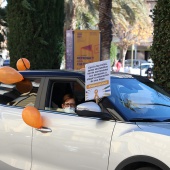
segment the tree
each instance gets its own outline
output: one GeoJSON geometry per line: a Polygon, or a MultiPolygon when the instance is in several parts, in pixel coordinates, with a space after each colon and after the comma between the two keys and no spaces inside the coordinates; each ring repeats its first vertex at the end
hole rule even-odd
{"type": "Polygon", "coordinates": [[[154,63],[154,67],[153,71],[154,79],[155,82],[160,85],[165,89],[169,91],[170,91],[170,79],[169,75],[170,65],[170,40],[170,1],[168,0],[158,0],[156,5],[153,11],[153,17],[152,15],[154,26],[153,39],[153,43],[151,47],[151,57],[154,63]]]}
{"type": "Polygon", "coordinates": [[[76,29],[82,28],[80,29],[93,29],[96,24],[99,21],[95,21],[97,20],[97,10],[95,6],[96,2],[93,0],[65,0],[65,30],[71,29],[75,30],[76,29]]]}
{"type": "Polygon", "coordinates": [[[125,4],[124,0],[121,1],[119,0],[114,2],[116,3],[113,7],[113,16],[114,20],[113,21],[114,25],[113,30],[113,35],[118,38],[117,44],[120,50],[120,57],[122,60],[123,66],[124,68],[124,63],[126,54],[129,46],[134,45],[134,44],[139,45],[141,42],[146,40],[152,37],[152,24],[150,19],[149,16],[148,10],[145,1],[144,3],[143,0],[136,1],[132,0],[127,0],[125,4]]]}
{"type": "Polygon", "coordinates": [[[112,20],[112,11],[111,13],[112,5],[112,0],[99,0],[99,29],[101,33],[101,60],[105,60],[110,59],[110,50],[112,38],[112,25],[113,27],[112,20]]]}
{"type": "Polygon", "coordinates": [[[31,0],[8,0],[7,9],[7,20],[9,28],[8,39],[8,47],[10,55],[11,63],[11,67],[16,67],[16,63],[19,58],[25,57],[30,61],[31,65],[31,69],[50,69],[59,68],[63,54],[64,49],[63,42],[63,36],[64,14],[64,0],[53,0],[47,1],[35,0],[37,1],[31,0]]]}

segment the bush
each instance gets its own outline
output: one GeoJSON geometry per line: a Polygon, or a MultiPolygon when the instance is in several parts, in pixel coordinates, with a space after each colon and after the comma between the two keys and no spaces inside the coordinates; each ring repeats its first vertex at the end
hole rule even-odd
{"type": "Polygon", "coordinates": [[[151,57],[154,63],[154,71],[153,69],[154,77],[154,81],[158,84],[162,86],[166,90],[170,91],[170,77],[169,79],[170,71],[170,46],[170,1],[168,0],[158,0],[154,10],[153,13],[153,17],[152,15],[154,25],[153,42],[152,46],[151,47],[151,57]]]}

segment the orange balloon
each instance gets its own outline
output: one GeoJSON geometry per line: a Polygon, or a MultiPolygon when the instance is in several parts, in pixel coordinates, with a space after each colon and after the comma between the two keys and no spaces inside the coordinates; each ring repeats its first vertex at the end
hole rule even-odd
{"type": "Polygon", "coordinates": [[[25,78],[25,79],[17,83],[16,84],[16,89],[21,93],[26,93],[31,91],[33,87],[31,81],[30,80],[25,78]]]}
{"type": "Polygon", "coordinates": [[[27,106],[23,109],[22,113],[22,117],[25,123],[30,126],[35,128],[39,128],[42,127],[42,118],[39,111],[34,107],[32,106],[27,106]]]}
{"type": "Polygon", "coordinates": [[[17,61],[16,66],[19,71],[23,71],[29,69],[30,69],[30,64],[29,60],[28,60],[25,58],[21,58],[17,61]]]}
{"type": "Polygon", "coordinates": [[[3,66],[5,67],[1,67],[0,70],[0,82],[4,83],[5,84],[11,84],[22,81],[24,79],[22,75],[16,70],[14,68],[7,66],[3,66]]]}

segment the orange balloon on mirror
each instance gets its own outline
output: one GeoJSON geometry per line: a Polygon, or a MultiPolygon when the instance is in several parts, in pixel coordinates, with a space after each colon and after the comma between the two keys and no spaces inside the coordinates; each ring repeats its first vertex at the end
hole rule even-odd
{"type": "Polygon", "coordinates": [[[42,127],[42,118],[39,111],[34,107],[32,106],[27,106],[23,109],[22,113],[22,117],[25,123],[30,126],[35,128],[39,128],[42,127]]]}
{"type": "Polygon", "coordinates": [[[25,78],[25,79],[17,83],[16,84],[16,89],[21,93],[26,93],[31,91],[33,87],[31,81],[30,80],[25,78]]]}
{"type": "Polygon", "coordinates": [[[11,84],[22,81],[24,79],[22,75],[16,70],[14,68],[7,66],[3,66],[5,67],[1,67],[0,70],[0,82],[4,83],[5,84],[11,84]]]}
{"type": "Polygon", "coordinates": [[[19,71],[23,71],[29,69],[30,69],[30,63],[28,59],[24,58],[21,58],[17,61],[16,66],[19,71]]]}

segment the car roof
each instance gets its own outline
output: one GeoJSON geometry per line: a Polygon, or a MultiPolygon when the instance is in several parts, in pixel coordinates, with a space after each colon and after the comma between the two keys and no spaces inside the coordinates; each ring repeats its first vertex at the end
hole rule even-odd
{"type": "MultiPolygon", "coordinates": [[[[34,77],[52,77],[59,76],[76,77],[81,77],[83,80],[85,77],[85,71],[83,70],[66,70],[54,69],[52,70],[34,70],[18,71],[25,77],[29,76],[34,77]]],[[[111,77],[116,78],[135,78],[136,76],[137,75],[129,74],[130,73],[117,72],[111,71],[111,77]]]]}
{"type": "Polygon", "coordinates": [[[82,71],[64,70],[54,69],[52,70],[33,70],[19,71],[23,76],[42,76],[46,77],[51,76],[49,77],[54,76],[73,76],[77,77],[78,76],[80,77],[84,75],[84,72],[82,71]]]}

